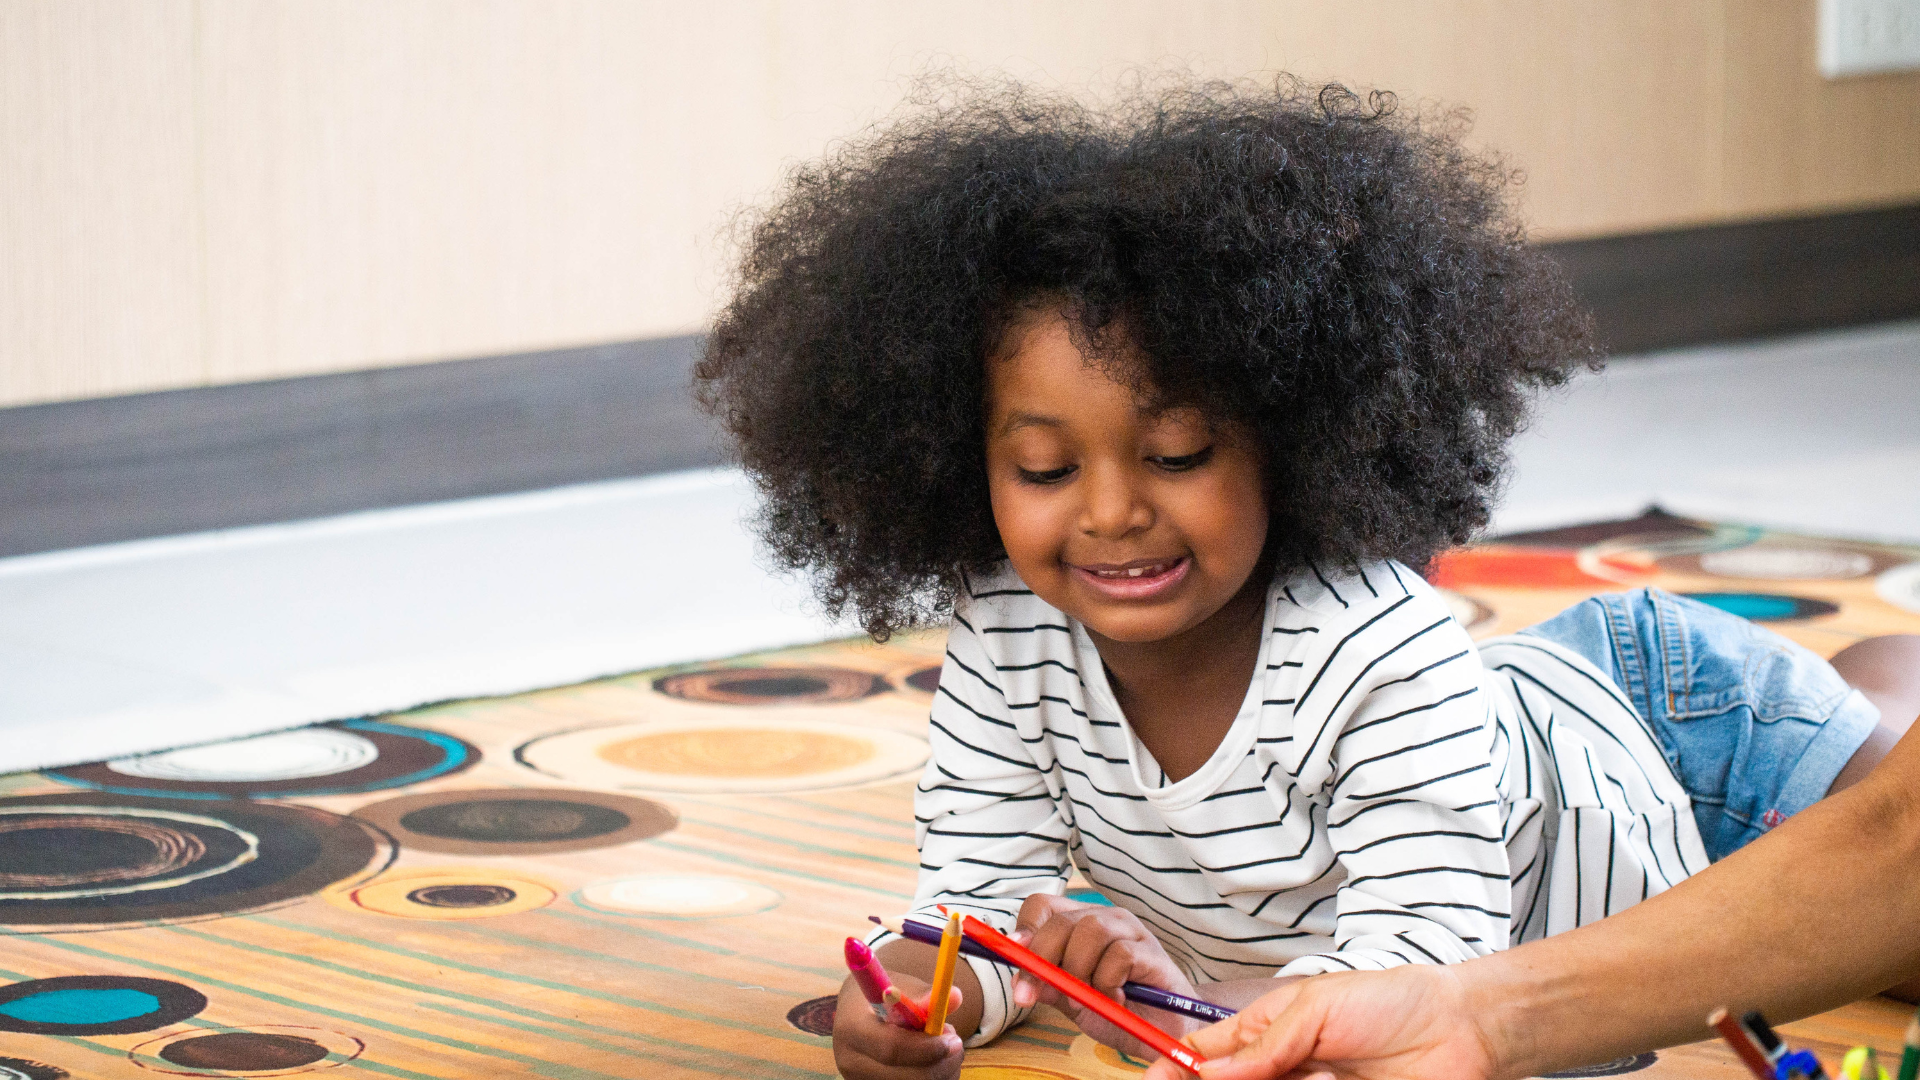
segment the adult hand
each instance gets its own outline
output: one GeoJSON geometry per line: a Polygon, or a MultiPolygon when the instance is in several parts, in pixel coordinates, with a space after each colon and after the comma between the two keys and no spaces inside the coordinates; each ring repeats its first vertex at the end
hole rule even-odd
{"type": "MultiPolygon", "coordinates": [[[[1209,1060],[1202,1068],[1202,1080],[1275,1080],[1285,1077],[1326,1077],[1357,1080],[1487,1080],[1497,1073],[1492,1045],[1470,1008],[1465,988],[1453,968],[1410,964],[1383,972],[1326,974],[1304,979],[1267,994],[1232,1018],[1192,1034],[1186,1041],[1209,1060]]],[[[1149,1080],[1184,1080],[1186,1072],[1163,1058],[1147,1074],[1149,1080]]]]}

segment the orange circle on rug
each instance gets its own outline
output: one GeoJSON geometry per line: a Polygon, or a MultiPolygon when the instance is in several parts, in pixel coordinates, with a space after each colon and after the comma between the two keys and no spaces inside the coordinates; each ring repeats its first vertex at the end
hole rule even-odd
{"type": "Polygon", "coordinates": [[[724,727],[647,734],[603,745],[595,752],[601,759],[625,768],[676,776],[752,778],[791,778],[848,769],[870,760],[876,752],[871,741],[824,733],[786,729],[724,727]]]}
{"type": "Polygon", "coordinates": [[[1436,558],[1428,577],[1434,586],[1452,589],[1475,586],[1515,588],[1582,588],[1641,580],[1649,576],[1647,566],[1618,554],[1604,554],[1588,560],[1587,566],[1613,576],[1601,577],[1583,568],[1580,552],[1570,549],[1489,545],[1446,551],[1436,558]]]}
{"type": "Polygon", "coordinates": [[[960,1077],[964,1080],[1077,1080],[1070,1074],[1026,1065],[1012,1064],[982,1064],[962,1067],[960,1077]]]}
{"type": "Polygon", "coordinates": [[[362,886],[326,893],[326,898],[337,906],[405,918],[433,921],[463,921],[522,913],[544,907],[556,898],[559,889],[539,879],[519,873],[482,868],[439,867],[390,873],[362,886]]]}
{"type": "Polygon", "coordinates": [[[575,785],[646,792],[762,794],[828,790],[896,780],[918,774],[931,752],[925,739],[888,728],[801,717],[772,723],[762,713],[752,719],[663,720],[557,732],[539,737],[517,747],[513,758],[527,767],[575,785]]]}

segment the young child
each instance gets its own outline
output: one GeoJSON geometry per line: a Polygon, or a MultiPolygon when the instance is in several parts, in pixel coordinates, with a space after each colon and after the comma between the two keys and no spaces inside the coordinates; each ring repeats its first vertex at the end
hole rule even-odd
{"type": "MultiPolygon", "coordinates": [[[[932,757],[915,799],[922,868],[914,911],[945,904],[988,920],[1107,992],[1135,980],[1237,1006],[1274,987],[1274,976],[1459,961],[1594,920],[1665,889],[1826,792],[1850,759],[1875,760],[1875,710],[1823,660],[1727,615],[1656,591],[1601,598],[1528,632],[1475,646],[1416,570],[1481,527],[1530,393],[1596,358],[1583,317],[1506,206],[1507,171],[1461,148],[1456,121],[1396,115],[1390,98],[1216,85],[1146,92],[1104,112],[1008,86],[967,91],[797,170],[783,199],[754,222],[737,283],[695,376],[702,400],[724,420],[767,501],[762,534],[784,565],[813,572],[829,610],[852,610],[875,636],[948,615],[948,653],[931,714],[932,757]],[[1076,867],[1112,905],[1076,904],[1059,896],[1076,867]]],[[[970,959],[950,1032],[937,1038],[880,1024],[850,987],[835,1020],[835,1058],[847,1077],[956,1076],[962,1056],[1057,995],[970,959]]],[[[887,939],[879,954],[906,987],[931,969],[926,946],[887,939]]],[[[1117,1030],[1076,1011],[1095,1038],[1137,1051],[1117,1030]]],[[[1177,1036],[1181,1018],[1144,1010],[1177,1036]]]]}

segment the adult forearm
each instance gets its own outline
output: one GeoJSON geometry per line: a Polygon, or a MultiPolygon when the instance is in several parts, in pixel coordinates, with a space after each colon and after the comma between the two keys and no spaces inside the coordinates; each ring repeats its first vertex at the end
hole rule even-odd
{"type": "Polygon", "coordinates": [[[1673,889],[1606,920],[1457,968],[1497,1059],[1497,1076],[1523,1077],[1704,1037],[1704,1017],[1713,1007],[1758,1008],[1781,1020],[1808,1015],[1880,991],[1920,972],[1920,735],[1909,734],[1867,780],[1804,811],[1761,839],[1673,889]]]}

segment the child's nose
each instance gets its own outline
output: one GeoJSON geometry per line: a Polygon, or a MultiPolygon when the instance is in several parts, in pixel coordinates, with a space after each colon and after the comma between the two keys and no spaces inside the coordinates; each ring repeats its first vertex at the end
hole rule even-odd
{"type": "Polygon", "coordinates": [[[1119,538],[1153,525],[1154,516],[1151,504],[1125,474],[1116,470],[1089,470],[1093,473],[1083,486],[1086,498],[1080,527],[1085,534],[1107,538],[1119,538]]]}

